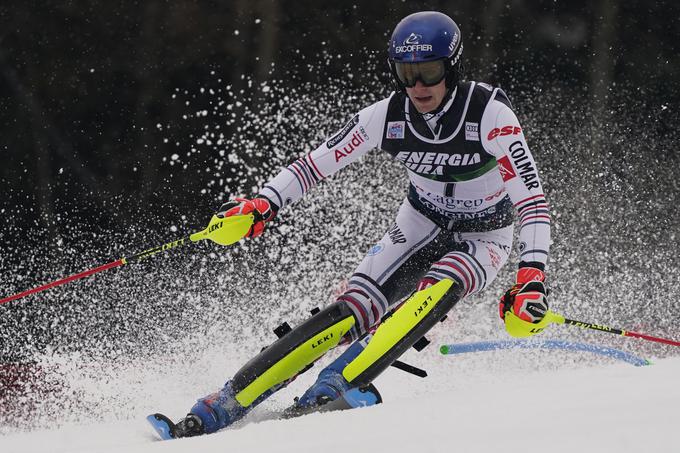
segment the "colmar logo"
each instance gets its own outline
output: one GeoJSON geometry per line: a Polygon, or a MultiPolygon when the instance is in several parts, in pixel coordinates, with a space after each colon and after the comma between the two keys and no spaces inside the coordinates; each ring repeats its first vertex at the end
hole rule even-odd
{"type": "Polygon", "coordinates": [[[498,167],[503,181],[506,182],[516,177],[516,175],[510,163],[508,156],[504,156],[498,160],[498,167]]]}
{"type": "Polygon", "coordinates": [[[402,231],[399,228],[397,224],[394,224],[390,230],[388,232],[391,241],[394,245],[407,242],[406,238],[402,231]]]}
{"type": "Polygon", "coordinates": [[[522,132],[521,127],[515,126],[504,126],[501,128],[495,128],[490,131],[487,137],[488,140],[491,140],[499,136],[516,135],[522,132]]]}
{"type": "Polygon", "coordinates": [[[520,176],[529,190],[539,188],[538,176],[526,151],[523,147],[522,142],[516,141],[509,146],[510,155],[513,161],[515,167],[518,171],[520,176]]]}

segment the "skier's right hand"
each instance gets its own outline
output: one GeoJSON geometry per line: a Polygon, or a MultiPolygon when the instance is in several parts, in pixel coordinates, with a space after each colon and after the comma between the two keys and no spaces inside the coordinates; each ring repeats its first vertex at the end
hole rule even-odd
{"type": "Polygon", "coordinates": [[[236,198],[225,203],[221,206],[216,214],[217,217],[222,218],[237,215],[253,214],[254,220],[253,224],[245,236],[251,238],[256,237],[262,234],[265,227],[265,223],[271,221],[275,216],[277,211],[274,205],[266,198],[261,196],[253,199],[236,198]]]}
{"type": "Polygon", "coordinates": [[[516,283],[501,297],[499,307],[499,316],[504,320],[506,329],[511,336],[518,337],[524,337],[533,335],[542,331],[545,326],[544,319],[549,310],[547,299],[547,292],[544,284],[545,274],[539,269],[525,267],[518,270],[516,283]]]}

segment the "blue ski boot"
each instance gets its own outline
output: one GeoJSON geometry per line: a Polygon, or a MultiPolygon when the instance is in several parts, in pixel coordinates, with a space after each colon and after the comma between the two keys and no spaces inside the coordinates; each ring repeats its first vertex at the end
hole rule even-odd
{"type": "Polygon", "coordinates": [[[300,397],[296,399],[294,405],[286,411],[285,416],[292,417],[314,412],[322,412],[374,405],[382,402],[381,396],[372,384],[363,388],[352,387],[341,374],[345,367],[361,353],[372,336],[368,336],[354,343],[332,363],[321,371],[315,383],[300,397]]]}
{"type": "Polygon", "coordinates": [[[191,409],[191,413],[197,415],[202,421],[205,433],[209,434],[228,426],[241,419],[255,407],[274,393],[288,384],[288,381],[280,384],[263,393],[249,407],[244,407],[236,400],[235,393],[232,388],[231,381],[228,381],[220,391],[200,399],[191,409]]]}
{"type": "Polygon", "coordinates": [[[221,390],[198,400],[186,417],[175,424],[162,414],[155,414],[148,416],[147,420],[158,434],[161,439],[165,440],[213,433],[236,422],[244,417],[249,411],[287,383],[282,384],[271,389],[263,394],[248,407],[243,407],[236,401],[231,382],[227,382],[221,390]]]}

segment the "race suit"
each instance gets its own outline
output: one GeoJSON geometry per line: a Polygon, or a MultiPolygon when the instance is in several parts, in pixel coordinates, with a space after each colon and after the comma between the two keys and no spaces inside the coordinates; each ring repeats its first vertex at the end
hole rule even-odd
{"type": "Polygon", "coordinates": [[[317,183],[376,148],[387,152],[406,167],[410,182],[408,193],[399,210],[394,224],[377,244],[373,245],[348,281],[348,289],[338,298],[348,304],[358,322],[351,336],[356,338],[370,329],[396,303],[415,289],[419,281],[451,279],[463,288],[463,296],[479,292],[492,282],[511,252],[515,211],[519,217],[519,239],[520,267],[529,266],[543,270],[548,258],[550,238],[550,215],[535,163],[518,120],[505,93],[484,83],[466,82],[457,84],[438,113],[419,114],[405,93],[396,93],[360,111],[343,128],[313,151],[290,164],[262,188],[259,193],[281,209],[298,200],[317,183]]]}

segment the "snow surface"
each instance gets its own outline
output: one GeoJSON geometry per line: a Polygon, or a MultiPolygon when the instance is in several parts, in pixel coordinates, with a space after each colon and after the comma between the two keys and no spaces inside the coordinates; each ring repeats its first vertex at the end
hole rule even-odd
{"type": "MultiPolygon", "coordinates": [[[[425,452],[650,452],[679,452],[680,448],[675,432],[680,418],[680,357],[660,358],[651,366],[639,367],[571,353],[540,351],[499,351],[456,356],[437,356],[430,352],[429,378],[421,379],[390,368],[376,382],[386,402],[374,407],[327,414],[315,414],[291,420],[273,420],[278,409],[315,376],[303,376],[250,414],[255,421],[208,436],[164,442],[157,441],[144,420],[145,408],[141,408],[128,419],[95,425],[71,424],[47,430],[9,433],[0,438],[0,453],[122,452],[126,453],[219,451],[228,452],[297,452],[311,451],[328,453],[354,451],[425,452]],[[570,362],[566,358],[576,359],[577,366],[570,362]]],[[[182,392],[167,395],[163,410],[175,417],[180,417],[192,403],[192,398],[182,392]]]]}

